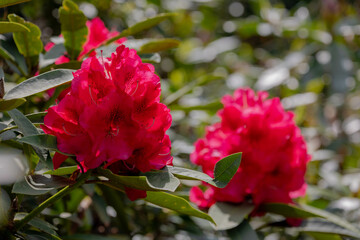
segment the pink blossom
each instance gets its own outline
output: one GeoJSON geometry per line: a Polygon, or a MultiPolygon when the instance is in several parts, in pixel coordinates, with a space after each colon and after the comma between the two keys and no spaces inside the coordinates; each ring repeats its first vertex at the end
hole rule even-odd
{"type": "Polygon", "coordinates": [[[237,89],[233,96],[224,96],[222,100],[224,108],[218,112],[222,121],[206,128],[206,137],[198,140],[195,145],[195,150],[191,156],[192,162],[201,166],[204,172],[213,177],[213,170],[217,162],[224,157],[237,152],[243,152],[241,165],[234,177],[226,187],[221,189],[210,186],[211,194],[208,189],[204,195],[199,188],[193,188],[190,193],[190,199],[201,207],[209,207],[217,201],[239,203],[250,200],[257,206],[263,203],[276,202],[291,203],[292,199],[304,195],[306,190],[306,185],[304,178],[307,163],[310,159],[306,149],[306,145],[299,128],[294,124],[293,113],[284,111],[278,98],[267,99],[268,94],[264,92],[256,93],[250,89],[237,89]]]}

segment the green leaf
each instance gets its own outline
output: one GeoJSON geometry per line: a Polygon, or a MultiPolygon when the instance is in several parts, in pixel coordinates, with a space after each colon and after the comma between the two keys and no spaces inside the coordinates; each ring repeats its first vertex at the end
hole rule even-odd
{"type": "Polygon", "coordinates": [[[259,207],[259,210],[262,211],[278,214],[288,218],[305,218],[316,217],[323,218],[330,222],[342,227],[356,234],[360,234],[360,230],[350,223],[343,219],[329,212],[303,204],[299,207],[292,204],[272,203],[267,203],[269,204],[264,204],[259,207]]]}
{"type": "Polygon", "coordinates": [[[1,8],[13,5],[18,4],[29,1],[31,0],[0,0],[0,8],[1,8]]]}
{"type": "Polygon", "coordinates": [[[155,205],[175,211],[179,213],[204,219],[209,221],[215,224],[214,220],[207,214],[192,207],[189,202],[182,198],[165,192],[147,192],[147,196],[144,200],[155,205]]]}
{"type": "Polygon", "coordinates": [[[22,132],[24,136],[34,135],[39,134],[38,130],[37,129],[21,112],[16,109],[12,109],[14,110],[8,111],[8,113],[13,120],[16,124],[21,132],[22,132]]]}
{"type": "Polygon", "coordinates": [[[228,230],[228,234],[230,238],[230,239],[243,240],[259,240],[259,238],[257,234],[253,228],[250,225],[247,220],[244,220],[240,225],[235,228],[228,230]]]}
{"type": "Polygon", "coordinates": [[[311,236],[312,237],[316,240],[342,240],[342,237],[341,239],[340,235],[332,233],[326,233],[310,232],[305,232],[306,234],[311,236]]]}
{"type": "Polygon", "coordinates": [[[326,219],[326,220],[351,231],[352,231],[360,236],[360,230],[356,227],[347,221],[343,218],[340,217],[327,211],[322,210],[308,205],[301,204],[302,209],[303,209],[314,214],[316,214],[321,217],[326,219]]]}
{"type": "Polygon", "coordinates": [[[38,62],[38,57],[40,53],[43,49],[43,44],[40,38],[41,36],[41,32],[38,26],[30,22],[26,21],[22,18],[14,14],[10,14],[8,17],[11,23],[12,22],[17,23],[23,25],[31,31],[29,32],[17,32],[13,33],[14,40],[19,51],[19,52],[31,62],[31,66],[36,66],[38,62]]]}
{"type": "MultiPolygon", "coordinates": [[[[0,134],[0,142],[3,141],[9,140],[15,138],[16,136],[16,134],[11,130],[7,130],[9,131],[6,131],[0,134]]],[[[0,131],[8,127],[6,126],[8,125],[1,123],[0,123],[0,131]]]]}
{"type": "Polygon", "coordinates": [[[71,69],[76,70],[81,68],[81,66],[82,62],[78,61],[70,61],[65,63],[59,64],[52,64],[47,66],[40,69],[39,72],[42,73],[50,71],[54,69],[71,69]]]}
{"type": "Polygon", "coordinates": [[[307,233],[311,235],[315,235],[318,237],[315,239],[328,239],[332,239],[333,238],[325,238],[329,235],[334,236],[334,235],[339,237],[334,239],[341,239],[338,235],[360,239],[360,234],[349,230],[338,225],[323,219],[310,219],[306,221],[305,222],[304,220],[300,227],[291,227],[291,231],[295,231],[307,233]]]}
{"type": "Polygon", "coordinates": [[[61,8],[60,6],[59,12],[61,27],[61,32],[65,40],[64,44],[67,51],[71,59],[73,60],[77,59],[78,56],[82,50],[83,44],[86,42],[88,31],[86,24],[87,19],[83,12],[79,10],[78,6],[73,2],[69,0],[64,0],[61,8]]]}
{"type": "Polygon", "coordinates": [[[1,46],[0,47],[0,56],[6,60],[8,60],[12,62],[15,62],[15,57],[10,54],[6,49],[1,46]]]}
{"type": "Polygon", "coordinates": [[[8,92],[6,94],[3,98],[8,100],[11,99],[22,98],[56,87],[69,82],[73,79],[72,70],[63,69],[55,70],[41,74],[37,76],[30,78],[23,82],[19,84],[8,92]]]}
{"type": "Polygon", "coordinates": [[[14,22],[10,22],[0,21],[0,34],[2,34],[12,32],[30,32],[29,27],[28,29],[25,25],[14,22]]]}
{"type": "Polygon", "coordinates": [[[287,218],[301,218],[301,219],[313,217],[322,217],[317,214],[307,211],[293,204],[273,203],[266,203],[268,204],[264,204],[259,207],[259,211],[261,211],[278,214],[283,216],[287,218]]]}
{"type": "Polygon", "coordinates": [[[159,54],[157,53],[153,53],[155,54],[141,54],[139,55],[143,63],[149,63],[153,64],[162,62],[161,61],[161,58],[159,54]]]}
{"type": "Polygon", "coordinates": [[[29,176],[25,176],[23,180],[15,183],[12,190],[12,193],[18,194],[31,195],[39,195],[47,193],[55,189],[56,189],[67,186],[74,183],[74,181],[70,180],[70,179],[59,176],[53,175],[48,176],[38,175],[27,175],[29,176]]]}
{"type": "Polygon", "coordinates": [[[174,192],[179,185],[180,181],[172,175],[169,171],[165,170],[153,172],[149,172],[145,173],[145,176],[125,176],[113,174],[110,170],[106,169],[97,169],[97,171],[100,175],[105,177],[109,179],[108,184],[117,186],[115,185],[125,186],[131,188],[149,191],[169,191],[174,192]]]}
{"type": "Polygon", "coordinates": [[[219,188],[223,188],[227,185],[234,175],[239,167],[241,160],[241,153],[238,153],[227,156],[216,163],[214,170],[214,174],[215,178],[214,179],[204,173],[189,169],[178,167],[173,167],[169,166],[168,169],[177,177],[181,179],[194,180],[198,180],[203,181],[212,185],[219,188]]]}
{"type": "Polygon", "coordinates": [[[230,181],[233,177],[237,171],[240,165],[242,153],[235,153],[224,158],[217,162],[214,169],[214,183],[219,187],[225,187],[230,181]]]}
{"type": "MultiPolygon", "coordinates": [[[[36,127],[32,124],[30,120],[24,116],[21,112],[16,109],[7,112],[14,121],[18,127],[25,137],[39,134],[39,133],[36,127]]],[[[37,154],[40,158],[40,159],[48,168],[53,169],[53,164],[51,158],[50,159],[50,154],[47,150],[41,149],[34,147],[34,149],[37,154]]]]}
{"type": "Polygon", "coordinates": [[[217,225],[213,227],[217,230],[225,230],[233,228],[239,225],[244,219],[247,215],[251,213],[255,206],[247,203],[238,204],[236,205],[220,202],[216,203],[210,207],[208,214],[212,217],[216,224],[217,225]]]}
{"type": "Polygon", "coordinates": [[[26,136],[18,140],[19,142],[28,144],[39,148],[43,148],[51,150],[58,151],[57,146],[57,141],[56,137],[52,135],[42,134],[38,134],[34,135],[26,136]]]}
{"type": "Polygon", "coordinates": [[[109,226],[111,222],[110,216],[107,213],[106,209],[107,205],[103,197],[102,197],[95,193],[92,197],[93,203],[92,201],[92,205],[94,209],[101,221],[105,226],[109,226]]]}
{"type": "Polygon", "coordinates": [[[76,166],[69,166],[67,167],[62,167],[55,170],[50,170],[43,173],[43,174],[58,175],[58,176],[67,175],[71,174],[79,168],[76,166]]]}
{"type": "Polygon", "coordinates": [[[152,53],[167,50],[173,48],[177,48],[180,43],[180,41],[175,39],[169,39],[165,38],[167,39],[156,39],[148,42],[141,46],[138,52],[139,53],[152,53]]]}
{"type": "MultiPolygon", "coordinates": [[[[54,226],[46,221],[43,220],[35,217],[36,218],[31,219],[28,224],[40,230],[49,234],[57,236],[56,230],[57,231],[58,229],[54,226]]],[[[28,214],[26,213],[16,213],[15,217],[14,218],[15,221],[18,221],[25,217],[28,214]]]]}
{"type": "Polygon", "coordinates": [[[19,106],[26,102],[26,99],[22,98],[17,98],[19,99],[9,99],[11,100],[0,99],[0,112],[8,111],[18,107],[19,106]]]}
{"type": "Polygon", "coordinates": [[[177,14],[171,13],[166,13],[164,14],[160,14],[152,18],[150,18],[141,22],[137,23],[130,27],[122,31],[119,35],[112,38],[107,41],[106,44],[109,44],[123,37],[134,35],[138,33],[153,27],[165,20],[176,15],[177,14]]]}

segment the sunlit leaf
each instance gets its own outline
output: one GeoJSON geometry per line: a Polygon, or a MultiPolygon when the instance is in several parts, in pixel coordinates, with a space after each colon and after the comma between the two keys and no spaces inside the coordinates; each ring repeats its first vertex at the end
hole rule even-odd
{"type": "Polygon", "coordinates": [[[0,24],[0,34],[2,34],[12,32],[30,32],[29,28],[28,28],[24,25],[19,23],[13,22],[9,22],[1,21],[0,24]]]}
{"type": "Polygon", "coordinates": [[[145,20],[141,22],[137,23],[130,27],[122,31],[119,35],[112,38],[107,41],[106,44],[109,44],[123,37],[134,35],[138,33],[153,27],[160,23],[161,22],[176,15],[177,14],[171,13],[163,13],[165,14],[160,14],[156,16],[145,20]]]}
{"type": "Polygon", "coordinates": [[[9,99],[11,100],[0,99],[0,112],[8,111],[18,107],[19,106],[26,102],[26,99],[22,98],[17,98],[19,99],[9,99]]]}
{"type": "Polygon", "coordinates": [[[168,193],[162,192],[147,192],[147,196],[144,200],[151,203],[161,207],[169,209],[175,211],[179,213],[197,217],[205,219],[213,223],[215,223],[213,219],[207,214],[192,207],[189,202],[182,198],[168,193]]]}
{"type": "Polygon", "coordinates": [[[0,8],[1,8],[13,5],[19,4],[24,2],[31,1],[29,0],[0,0],[0,8]]]}
{"type": "Polygon", "coordinates": [[[13,99],[27,97],[32,95],[61,85],[69,82],[73,79],[72,70],[64,69],[58,69],[38,75],[28,79],[20,84],[13,88],[5,94],[4,99],[13,99]]]}
{"type": "Polygon", "coordinates": [[[70,166],[66,167],[61,167],[55,170],[50,170],[43,173],[43,174],[58,175],[58,176],[67,175],[71,174],[78,169],[78,166],[70,166]]]}
{"type": "Polygon", "coordinates": [[[175,39],[155,39],[157,40],[150,41],[141,46],[138,52],[139,53],[151,53],[158,52],[174,48],[178,47],[178,46],[180,43],[180,41],[175,39]]]}
{"type": "Polygon", "coordinates": [[[24,57],[28,59],[28,64],[31,64],[31,66],[36,66],[38,63],[38,57],[40,53],[43,49],[43,44],[40,38],[41,36],[41,32],[38,26],[30,22],[26,21],[22,18],[14,14],[11,14],[7,16],[11,22],[17,23],[23,25],[31,31],[29,32],[26,31],[22,32],[14,32],[13,34],[14,40],[19,51],[24,57]]]}
{"type": "Polygon", "coordinates": [[[83,45],[87,38],[88,30],[86,24],[87,18],[75,3],[70,0],[64,0],[61,8],[60,6],[59,12],[61,27],[61,32],[65,40],[64,44],[68,54],[72,60],[76,60],[82,49],[83,45]]]}

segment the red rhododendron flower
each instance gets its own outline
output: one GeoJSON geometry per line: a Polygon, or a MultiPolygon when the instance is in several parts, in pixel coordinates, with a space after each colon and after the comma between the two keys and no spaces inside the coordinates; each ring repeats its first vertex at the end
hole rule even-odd
{"type": "MultiPolygon", "coordinates": [[[[88,31],[87,39],[83,46],[83,50],[79,55],[79,59],[81,58],[91,50],[98,47],[103,43],[119,34],[119,32],[115,31],[109,31],[106,27],[104,23],[100,18],[96,17],[96,18],[87,21],[86,24],[88,31]]],[[[55,62],[55,64],[60,64],[65,63],[70,61],[69,57],[64,56],[60,56],[55,62]]],[[[45,51],[49,51],[55,44],[51,42],[50,42],[44,46],[45,51]]],[[[127,38],[121,38],[114,42],[120,44],[127,40],[125,39],[127,38]]]]}
{"type": "MultiPolygon", "coordinates": [[[[42,127],[45,133],[57,136],[58,149],[62,152],[74,155],[86,170],[96,168],[102,165],[116,173],[120,172],[127,173],[147,172],[153,169],[160,169],[173,162],[170,154],[171,144],[169,138],[165,133],[171,124],[171,116],[168,108],[159,102],[161,89],[159,77],[154,73],[154,67],[150,64],[143,63],[135,50],[130,50],[121,45],[110,58],[98,58],[94,56],[90,57],[83,62],[80,70],[76,71],[69,91],[57,105],[49,108],[42,127]]],[[[66,158],[57,152],[53,159],[55,170],[66,158]]]]}
{"type": "Polygon", "coordinates": [[[292,199],[304,195],[306,188],[304,177],[307,163],[310,159],[306,149],[306,145],[298,127],[294,124],[293,113],[284,111],[278,98],[266,99],[268,95],[266,92],[260,92],[256,95],[252,89],[237,89],[233,96],[224,96],[222,100],[224,107],[219,113],[221,122],[208,127],[205,138],[197,141],[195,145],[195,149],[190,158],[195,164],[200,165],[205,173],[213,177],[213,169],[219,160],[233,153],[242,152],[242,161],[239,169],[230,182],[225,188],[221,189],[210,186],[205,194],[197,187],[191,188],[190,199],[200,207],[207,208],[218,201],[238,203],[251,199],[256,206],[262,203],[274,202],[291,203],[292,199]]]}
{"type": "MultiPolygon", "coordinates": [[[[98,47],[105,42],[113,37],[121,33],[114,31],[109,31],[106,27],[103,21],[98,17],[95,18],[87,21],[86,24],[88,31],[87,39],[83,46],[83,51],[79,54],[78,59],[79,60],[85,55],[87,54],[93,49],[98,47]]],[[[63,55],[56,59],[55,64],[57,65],[71,61],[67,56],[63,55]]],[[[50,42],[44,46],[45,51],[49,51],[55,44],[52,42],[50,42]]],[[[57,98],[60,100],[68,93],[69,89],[64,89],[57,98]]],[[[127,40],[125,38],[121,38],[117,40],[114,42],[120,45],[120,44],[127,40]]],[[[50,96],[54,94],[55,88],[46,91],[50,96]]]]}

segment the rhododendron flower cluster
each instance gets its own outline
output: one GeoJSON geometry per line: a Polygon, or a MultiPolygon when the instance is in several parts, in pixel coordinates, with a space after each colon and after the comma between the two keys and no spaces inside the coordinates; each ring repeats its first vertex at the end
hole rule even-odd
{"type": "Polygon", "coordinates": [[[295,124],[293,118],[293,113],[284,111],[278,98],[266,99],[268,95],[265,91],[256,93],[250,89],[237,89],[233,96],[224,96],[222,100],[224,108],[218,113],[222,121],[208,127],[205,138],[197,141],[195,149],[191,156],[192,162],[201,166],[204,172],[212,177],[215,164],[225,156],[238,152],[243,152],[241,166],[230,182],[225,188],[221,189],[210,186],[204,193],[197,187],[191,188],[190,199],[200,207],[207,208],[218,201],[237,203],[251,200],[256,206],[262,203],[276,202],[291,203],[293,198],[305,195],[306,185],[304,178],[307,162],[311,159],[307,152],[306,145],[299,129],[295,124]]]}
{"type": "MultiPolygon", "coordinates": [[[[116,31],[109,31],[106,27],[104,23],[100,18],[96,17],[96,18],[87,21],[86,24],[88,31],[87,39],[83,46],[83,50],[79,55],[79,59],[83,57],[84,55],[89,53],[92,49],[99,47],[100,45],[113,37],[117,36],[120,33],[116,31]]],[[[67,57],[63,55],[58,58],[55,62],[55,64],[60,64],[65,63],[70,61],[71,60],[67,57]]],[[[49,51],[55,44],[53,42],[49,42],[45,47],[45,51],[49,51]]],[[[123,42],[127,39],[125,38],[121,38],[114,42],[118,44],[124,43],[123,42]]]]}
{"type": "MultiPolygon", "coordinates": [[[[159,102],[161,89],[159,77],[155,74],[153,65],[142,62],[135,50],[130,50],[121,45],[115,51],[110,58],[98,58],[94,56],[90,57],[83,62],[81,69],[75,72],[70,90],[62,100],[55,106],[49,108],[42,127],[45,133],[55,135],[57,139],[58,148],[61,152],[74,155],[86,170],[96,168],[102,165],[116,173],[120,172],[127,173],[147,172],[153,169],[160,169],[173,161],[170,152],[171,144],[169,138],[165,133],[171,124],[171,116],[168,108],[159,102]]],[[[66,156],[56,153],[53,159],[55,170],[65,160],[66,156]]]]}

